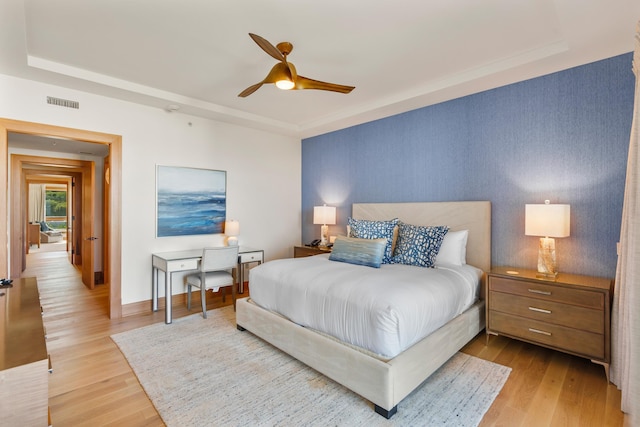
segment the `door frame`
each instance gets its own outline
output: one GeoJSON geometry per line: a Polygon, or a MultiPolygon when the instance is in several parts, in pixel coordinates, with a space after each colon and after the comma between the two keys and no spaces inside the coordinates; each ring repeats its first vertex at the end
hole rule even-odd
{"type": "MultiPolygon", "coordinates": [[[[6,199],[0,205],[0,276],[8,277],[9,270],[8,235],[7,231],[10,209],[20,209],[20,200],[11,200],[10,206],[8,198],[10,193],[8,185],[9,169],[8,146],[8,136],[10,132],[21,133],[42,136],[50,136],[81,141],[108,145],[110,150],[109,159],[109,186],[108,193],[104,196],[109,198],[108,210],[104,213],[109,219],[109,226],[108,235],[109,247],[107,255],[109,272],[105,275],[109,278],[109,318],[122,318],[121,285],[121,275],[122,195],[122,137],[118,135],[30,122],[0,118],[0,187],[6,190],[6,199]]],[[[22,224],[15,224],[11,223],[12,236],[18,237],[11,243],[13,257],[14,247],[23,248],[25,236],[21,231],[22,224]]]]}

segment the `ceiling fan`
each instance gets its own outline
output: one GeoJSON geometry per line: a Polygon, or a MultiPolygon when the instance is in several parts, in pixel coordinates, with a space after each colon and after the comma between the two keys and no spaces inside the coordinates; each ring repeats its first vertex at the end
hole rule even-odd
{"type": "Polygon", "coordinates": [[[246,97],[250,95],[260,88],[264,84],[274,83],[278,88],[285,90],[294,90],[311,89],[331,91],[343,93],[349,93],[356,87],[324,82],[308,78],[297,74],[296,69],[293,63],[287,61],[287,56],[293,49],[293,45],[288,42],[281,42],[275,47],[267,40],[255,34],[249,33],[249,36],[268,54],[279,61],[271,70],[264,80],[249,87],[240,93],[238,97],[246,97]]]}

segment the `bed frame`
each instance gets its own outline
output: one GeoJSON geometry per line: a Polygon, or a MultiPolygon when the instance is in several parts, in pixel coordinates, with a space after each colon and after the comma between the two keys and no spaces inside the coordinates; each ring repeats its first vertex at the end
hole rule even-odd
{"type": "MultiPolygon", "coordinates": [[[[247,330],[330,378],[372,402],[377,413],[387,418],[396,413],[398,403],[421,384],[434,372],[481,331],[485,325],[484,297],[480,301],[439,329],[394,358],[386,361],[381,360],[351,346],[298,325],[279,315],[261,308],[246,298],[237,301],[236,322],[239,330],[247,330]]],[[[468,229],[467,262],[487,272],[491,263],[491,207],[488,201],[466,202],[394,203],[354,204],[352,216],[357,219],[384,220],[397,218],[406,223],[417,225],[448,225],[452,231],[468,229]]]]}

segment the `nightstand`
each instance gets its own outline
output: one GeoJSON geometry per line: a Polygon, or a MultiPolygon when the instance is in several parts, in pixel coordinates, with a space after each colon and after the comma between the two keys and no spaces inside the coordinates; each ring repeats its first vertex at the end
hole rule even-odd
{"type": "Polygon", "coordinates": [[[333,248],[322,246],[294,246],[294,258],[313,256],[314,255],[330,253],[333,248]]]}
{"type": "Polygon", "coordinates": [[[606,376],[609,381],[610,345],[610,315],[612,279],[566,274],[559,274],[556,279],[544,279],[536,277],[537,271],[499,267],[491,270],[488,275],[486,307],[486,324],[487,342],[490,334],[501,335],[587,358],[593,362],[604,365],[606,376]]]}

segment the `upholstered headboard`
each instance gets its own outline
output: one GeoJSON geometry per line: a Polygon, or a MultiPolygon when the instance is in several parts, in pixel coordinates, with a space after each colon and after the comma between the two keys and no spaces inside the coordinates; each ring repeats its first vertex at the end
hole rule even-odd
{"type": "Polygon", "coordinates": [[[466,255],[467,263],[475,266],[487,272],[491,267],[491,205],[489,201],[462,201],[458,202],[430,202],[408,203],[355,203],[352,207],[352,217],[356,219],[379,220],[386,220],[397,218],[406,223],[416,225],[447,225],[452,231],[469,230],[466,255]]]}

